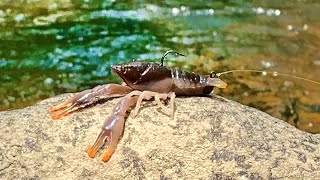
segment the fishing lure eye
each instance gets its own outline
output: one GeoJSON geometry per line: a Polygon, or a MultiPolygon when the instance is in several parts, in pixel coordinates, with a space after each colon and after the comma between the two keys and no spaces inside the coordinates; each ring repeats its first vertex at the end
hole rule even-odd
{"type": "Polygon", "coordinates": [[[212,71],[210,75],[210,78],[217,78],[218,76],[216,72],[212,71]]]}

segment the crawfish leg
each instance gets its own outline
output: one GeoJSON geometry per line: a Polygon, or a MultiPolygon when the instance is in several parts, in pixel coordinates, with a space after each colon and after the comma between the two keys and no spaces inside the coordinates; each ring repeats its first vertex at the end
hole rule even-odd
{"type": "Polygon", "coordinates": [[[139,97],[137,101],[136,106],[132,114],[135,117],[137,115],[140,108],[141,103],[144,99],[149,100],[154,97],[156,102],[165,112],[169,114],[171,118],[173,118],[174,108],[173,104],[174,102],[175,94],[174,92],[170,92],[169,94],[164,93],[160,93],[149,91],[143,91],[139,96],[139,97]],[[170,108],[165,107],[161,102],[160,99],[166,100],[169,96],[170,98],[170,108]]]}
{"type": "Polygon", "coordinates": [[[144,91],[140,93],[139,96],[138,100],[137,101],[136,106],[132,113],[133,118],[134,117],[138,114],[141,104],[144,99],[149,100],[157,93],[150,91],[144,91]]]}
{"type": "Polygon", "coordinates": [[[102,126],[102,130],[98,137],[92,146],[90,147],[89,148],[87,152],[89,157],[94,158],[99,148],[103,145],[105,141],[107,141],[107,145],[108,147],[102,158],[103,161],[106,162],[109,160],[116,148],[119,138],[121,135],[123,131],[123,127],[124,127],[126,111],[137,102],[138,96],[135,95],[137,94],[141,94],[141,92],[139,91],[133,91],[121,99],[114,108],[113,110],[113,114],[108,117],[105,121],[104,125],[102,126]]]}
{"type": "Polygon", "coordinates": [[[73,97],[60,104],[51,107],[50,110],[52,119],[58,119],[65,115],[66,115],[80,108],[84,107],[93,103],[97,101],[100,97],[117,94],[118,95],[122,95],[127,94],[133,90],[129,87],[124,85],[114,84],[107,84],[105,85],[101,85],[81,92],[77,94],[73,97]]]}
{"type": "Polygon", "coordinates": [[[169,94],[156,94],[155,96],[155,100],[158,105],[169,115],[172,120],[174,116],[174,100],[176,96],[174,92],[170,92],[169,94]],[[169,107],[171,108],[166,107],[161,103],[160,99],[167,100],[165,99],[170,98],[169,107]]]}

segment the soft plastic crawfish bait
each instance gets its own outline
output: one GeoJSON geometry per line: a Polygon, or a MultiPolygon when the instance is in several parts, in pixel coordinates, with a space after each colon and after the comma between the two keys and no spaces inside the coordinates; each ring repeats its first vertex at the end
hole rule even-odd
{"type": "Polygon", "coordinates": [[[123,95],[123,96],[114,108],[112,113],[105,121],[102,127],[102,130],[93,145],[88,149],[87,153],[91,158],[95,157],[97,151],[104,143],[106,140],[108,146],[106,151],[103,156],[102,160],[107,161],[109,160],[116,148],[119,138],[123,131],[126,113],[129,108],[135,105],[135,108],[132,113],[135,117],[139,110],[141,103],[144,99],[149,101],[152,97],[160,107],[172,118],[174,114],[174,100],[175,96],[183,95],[194,96],[205,95],[211,93],[214,87],[222,88],[226,88],[227,84],[215,76],[217,74],[212,74],[208,77],[189,72],[181,71],[163,66],[163,59],[170,53],[185,56],[172,50],[165,52],[161,59],[161,63],[150,63],[135,61],[111,66],[112,71],[114,72],[122,78],[125,84],[121,85],[117,84],[111,84],[101,85],[89,90],[82,91],[70,99],[50,108],[52,119],[58,119],[78,109],[94,103],[102,97],[114,95],[123,95]],[[164,106],[160,100],[170,99],[169,107],[164,106]]]}

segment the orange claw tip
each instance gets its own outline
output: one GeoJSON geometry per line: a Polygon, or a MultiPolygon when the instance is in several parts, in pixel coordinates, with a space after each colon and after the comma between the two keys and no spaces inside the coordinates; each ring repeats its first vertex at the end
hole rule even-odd
{"type": "Polygon", "coordinates": [[[56,114],[51,114],[51,118],[54,120],[58,120],[61,116],[60,116],[56,114]]]}
{"type": "Polygon", "coordinates": [[[94,158],[96,153],[94,149],[95,148],[89,147],[87,151],[87,153],[90,158],[94,158]]]}
{"type": "Polygon", "coordinates": [[[109,154],[105,153],[103,156],[102,161],[106,162],[109,161],[109,160],[111,156],[109,154]]]}
{"type": "Polygon", "coordinates": [[[53,112],[57,110],[57,107],[56,109],[53,105],[53,107],[50,107],[49,110],[51,112],[53,112]]]}
{"type": "Polygon", "coordinates": [[[58,105],[56,105],[51,107],[49,110],[51,112],[58,111],[56,110],[62,109],[66,107],[66,105],[62,104],[58,105]]]}

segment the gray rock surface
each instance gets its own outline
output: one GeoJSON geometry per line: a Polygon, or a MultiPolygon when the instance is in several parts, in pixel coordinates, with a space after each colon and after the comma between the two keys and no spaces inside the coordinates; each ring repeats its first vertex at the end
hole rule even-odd
{"type": "Polygon", "coordinates": [[[0,112],[0,179],[15,179],[19,178],[34,179],[164,179],[269,179],[318,179],[320,175],[320,135],[309,134],[301,131],[280,120],[274,118],[264,113],[218,96],[208,97],[185,97],[177,98],[175,102],[176,110],[174,120],[171,119],[152,103],[147,103],[141,110],[136,118],[129,117],[126,122],[124,134],[114,154],[108,163],[101,162],[101,153],[94,159],[89,158],[86,153],[86,149],[95,139],[106,116],[110,114],[118,98],[110,100],[72,114],[56,121],[50,119],[48,111],[50,106],[61,102],[73,95],[65,94],[41,102],[35,105],[19,110],[0,112]]]}

